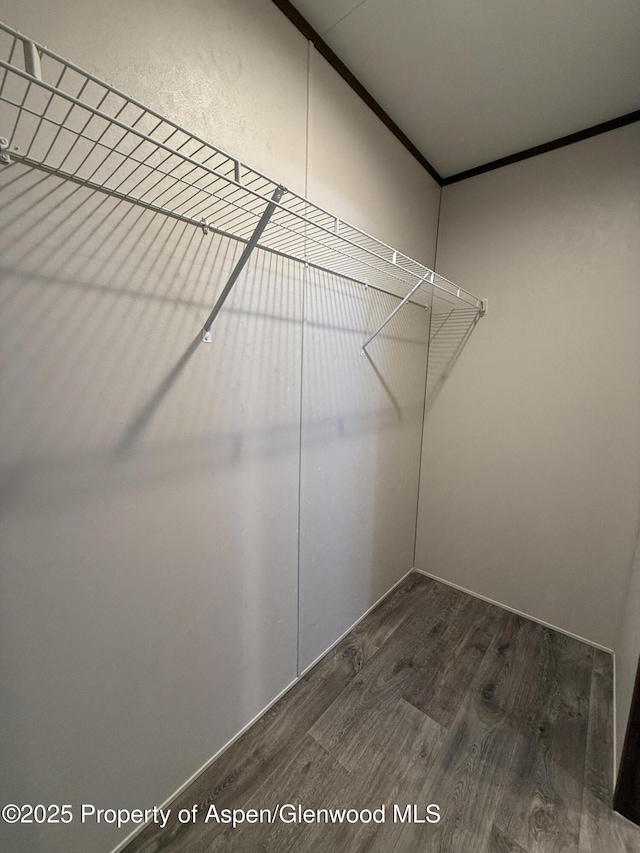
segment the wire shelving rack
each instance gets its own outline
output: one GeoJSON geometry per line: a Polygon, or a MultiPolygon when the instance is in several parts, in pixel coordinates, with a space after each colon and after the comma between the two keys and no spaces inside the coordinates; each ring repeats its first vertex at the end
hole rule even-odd
{"type": "Polygon", "coordinates": [[[228,154],[8,26],[0,24],[0,166],[18,162],[167,215],[245,243],[245,250],[203,328],[203,341],[211,340],[210,326],[253,249],[257,247],[398,297],[402,302],[363,345],[363,349],[406,301],[428,306],[432,292],[449,302],[485,313],[487,303],[409,257],[327,211],[228,154]]]}

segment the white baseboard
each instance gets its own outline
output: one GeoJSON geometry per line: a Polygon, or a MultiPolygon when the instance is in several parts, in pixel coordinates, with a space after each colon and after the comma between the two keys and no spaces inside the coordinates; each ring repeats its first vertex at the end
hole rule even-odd
{"type": "Polygon", "coordinates": [[[616,669],[616,656],[615,651],[602,645],[528,614],[475,592],[455,583],[415,567],[414,571],[482,600],[537,623],[612,655],[613,659],[613,754],[612,759],[613,763],[612,778],[614,786],[617,775],[617,712],[616,669]]]}
{"type": "Polygon", "coordinates": [[[453,582],[425,571],[421,569],[415,568],[415,571],[437,581],[461,591],[474,597],[495,605],[503,609],[542,625],[581,642],[610,654],[615,655],[613,650],[600,644],[557,626],[524,612],[471,590],[453,582]]]}
{"type": "MultiPolygon", "coordinates": [[[[403,582],[414,569],[410,569],[372,605],[334,642],[257,714],[235,735],[169,796],[164,801],[160,807],[164,809],[186,790],[190,784],[204,772],[278,701],[299,682],[302,677],[307,673],[339,644],[344,637],[349,633],[398,586],[403,582]]],[[[135,837],[141,833],[150,822],[138,827],[133,831],[110,852],[112,853],[120,853],[135,837]]]]}
{"type": "MultiPolygon", "coordinates": [[[[288,685],[256,715],[235,735],[170,795],[163,802],[159,808],[163,809],[167,807],[216,760],[229,748],[300,680],[296,678],[288,685]]],[[[148,826],[151,820],[134,830],[110,852],[119,853],[138,835],[148,826]]]]}

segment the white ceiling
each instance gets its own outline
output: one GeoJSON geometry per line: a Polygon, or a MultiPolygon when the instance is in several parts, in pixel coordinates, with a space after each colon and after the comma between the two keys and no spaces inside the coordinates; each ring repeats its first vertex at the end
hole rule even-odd
{"type": "Polygon", "coordinates": [[[640,109],[640,0],[292,0],[295,6],[441,175],[445,177],[555,139],[640,109]]]}

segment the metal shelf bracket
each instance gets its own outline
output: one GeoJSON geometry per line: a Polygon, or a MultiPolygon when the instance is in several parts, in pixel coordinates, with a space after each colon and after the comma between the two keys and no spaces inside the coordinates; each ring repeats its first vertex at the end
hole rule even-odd
{"type": "Polygon", "coordinates": [[[9,154],[9,144],[8,140],[4,137],[0,137],[0,164],[5,165],[10,165],[12,162],[11,158],[9,154]]]}
{"type": "Polygon", "coordinates": [[[414,286],[410,292],[405,296],[382,323],[363,343],[361,349],[361,355],[364,355],[367,346],[382,330],[402,307],[406,304],[417,290],[426,282],[432,285],[434,284],[434,272],[430,271],[421,278],[414,286]]]}
{"type": "Polygon", "coordinates": [[[216,317],[258,242],[281,198],[286,191],[285,187],[279,185],[275,190],[270,201],[264,211],[251,237],[247,243],[240,258],[234,268],[226,284],[216,302],[202,329],[202,342],[210,343],[212,339],[211,327],[216,317]]]}
{"type": "Polygon", "coordinates": [[[40,54],[35,43],[29,39],[23,38],[23,46],[25,69],[27,73],[36,79],[42,81],[42,76],[40,54]]]}

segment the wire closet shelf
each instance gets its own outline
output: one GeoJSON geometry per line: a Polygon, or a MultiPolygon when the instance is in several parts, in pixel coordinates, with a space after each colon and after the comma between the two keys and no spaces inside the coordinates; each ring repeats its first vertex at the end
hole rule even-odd
{"type": "MultiPolygon", "coordinates": [[[[425,306],[434,292],[446,301],[484,313],[487,303],[414,260],[276,182],[51,51],[0,22],[0,165],[23,163],[108,194],[245,243],[244,263],[254,246],[396,296],[425,306]]],[[[217,312],[215,307],[203,330],[207,332],[217,312]]]]}

